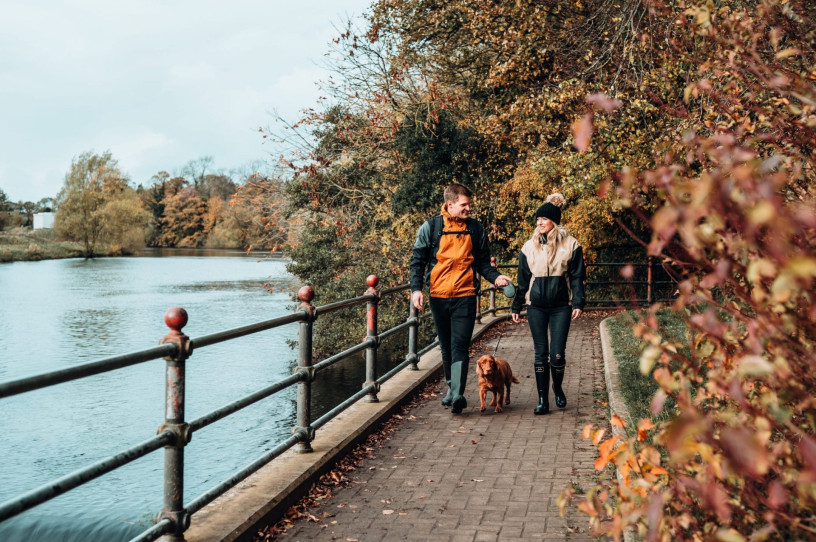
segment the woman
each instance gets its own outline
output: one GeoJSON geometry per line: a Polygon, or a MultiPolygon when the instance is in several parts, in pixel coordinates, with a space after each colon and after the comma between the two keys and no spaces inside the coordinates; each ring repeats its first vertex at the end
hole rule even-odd
{"type": "Polygon", "coordinates": [[[527,317],[534,344],[535,353],[534,368],[540,404],[534,409],[534,414],[541,415],[549,413],[549,391],[550,369],[556,407],[566,408],[566,397],[562,388],[566,362],[565,351],[570,322],[581,315],[585,303],[584,290],[585,269],[581,245],[560,225],[561,210],[567,202],[561,194],[556,193],[549,196],[546,201],[535,213],[536,227],[531,239],[524,244],[519,255],[518,270],[518,285],[512,306],[512,320],[517,324],[520,320],[519,314],[524,305],[528,304],[527,317]]]}

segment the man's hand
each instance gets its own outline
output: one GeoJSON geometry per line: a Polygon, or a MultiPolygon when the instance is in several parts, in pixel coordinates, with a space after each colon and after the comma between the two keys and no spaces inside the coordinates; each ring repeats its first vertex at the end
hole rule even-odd
{"type": "Polygon", "coordinates": [[[418,290],[411,293],[412,304],[416,309],[422,311],[423,309],[423,294],[421,290],[418,290]]]}
{"type": "Polygon", "coordinates": [[[517,313],[512,313],[511,318],[514,323],[519,323],[520,321],[520,315],[517,313]]]}
{"type": "Polygon", "coordinates": [[[500,275],[495,281],[494,284],[497,287],[501,287],[499,288],[506,286],[512,282],[510,278],[504,275],[500,275]]]}
{"type": "Polygon", "coordinates": [[[572,320],[574,320],[581,316],[581,315],[583,311],[580,309],[574,309],[572,312],[572,320]]]}

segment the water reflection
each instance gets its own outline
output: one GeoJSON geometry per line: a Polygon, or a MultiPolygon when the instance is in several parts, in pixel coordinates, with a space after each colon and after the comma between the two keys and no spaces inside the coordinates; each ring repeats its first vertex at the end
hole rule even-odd
{"type": "MultiPolygon", "coordinates": [[[[184,332],[195,337],[289,314],[291,299],[287,292],[267,293],[263,287],[268,281],[289,280],[284,261],[230,256],[213,257],[131,258],[21,262],[0,266],[0,288],[3,293],[0,316],[0,379],[9,380],[154,346],[167,331],[162,318],[168,306],[184,306],[191,318],[184,332]]],[[[0,502],[116,453],[153,436],[163,419],[164,361],[158,360],[0,400],[4,434],[0,446],[0,502]]],[[[0,524],[0,540],[128,540],[147,526],[161,507],[163,459],[161,451],[138,460],[51,501],[0,524]]],[[[297,326],[287,326],[197,351],[187,364],[187,418],[194,419],[288,375],[295,356],[286,343],[296,338],[297,326]]],[[[289,435],[295,419],[293,388],[252,406],[195,434],[195,444],[185,451],[185,502],[199,495],[289,435]]]]}
{"type": "MultiPolygon", "coordinates": [[[[23,262],[0,266],[0,287],[4,293],[0,313],[0,379],[9,380],[154,346],[167,331],[162,317],[169,306],[184,306],[191,319],[183,331],[193,338],[290,314],[294,306],[290,292],[297,290],[281,259],[257,259],[238,254],[203,257],[199,254],[184,256],[23,262]],[[269,293],[263,285],[272,282],[293,285],[269,293]]],[[[164,361],[154,361],[0,400],[4,434],[0,446],[0,502],[116,453],[155,435],[164,413],[164,361]]],[[[163,458],[160,451],[138,460],[36,508],[0,524],[0,541],[52,540],[129,540],[149,525],[162,503],[163,458]]],[[[186,417],[190,421],[291,375],[298,355],[287,345],[296,341],[298,326],[294,324],[196,350],[187,364],[186,417]]],[[[296,422],[296,387],[290,387],[194,434],[193,443],[185,449],[185,503],[192,500],[289,437],[296,422]]],[[[365,379],[365,354],[358,354],[325,371],[313,384],[312,413],[315,419],[360,390],[365,379]]],[[[380,376],[405,358],[405,335],[396,335],[380,347],[377,372],[380,376]]],[[[353,315],[364,322],[364,306],[353,315]]]]}

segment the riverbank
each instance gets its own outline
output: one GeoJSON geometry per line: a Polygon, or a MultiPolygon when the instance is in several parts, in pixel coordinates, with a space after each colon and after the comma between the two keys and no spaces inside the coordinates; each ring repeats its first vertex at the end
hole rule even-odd
{"type": "MultiPolygon", "coordinates": [[[[77,242],[58,240],[55,230],[51,229],[43,229],[33,230],[21,228],[15,228],[14,230],[0,231],[0,263],[8,263],[18,261],[35,261],[83,257],[83,247],[81,243],[77,242]]],[[[167,247],[138,249],[134,254],[126,254],[110,251],[107,246],[99,244],[96,250],[95,257],[130,256],[164,256],[168,255],[187,256],[201,256],[227,255],[244,256],[251,255],[260,258],[287,258],[287,252],[253,251],[249,253],[240,247],[228,248],[185,248],[167,247]]]]}
{"type": "Polygon", "coordinates": [[[33,230],[16,228],[8,231],[0,231],[0,263],[5,263],[17,261],[36,261],[50,259],[57,259],[82,257],[82,243],[57,240],[56,231],[49,229],[43,229],[33,230]]]}

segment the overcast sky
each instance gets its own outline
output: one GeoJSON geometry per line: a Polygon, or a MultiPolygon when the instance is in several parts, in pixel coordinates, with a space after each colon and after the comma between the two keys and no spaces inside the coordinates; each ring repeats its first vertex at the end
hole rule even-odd
{"type": "Polygon", "coordinates": [[[315,105],[320,92],[315,83],[328,76],[320,63],[346,17],[356,18],[367,9],[372,0],[140,0],[128,2],[105,0],[0,0],[0,187],[12,201],[35,201],[58,194],[73,158],[85,151],[110,151],[134,184],[145,183],[161,169],[174,173],[191,160],[211,155],[216,170],[230,170],[277,154],[274,148],[264,142],[257,128],[272,125],[272,110],[293,121],[299,110],[315,105]]]}

